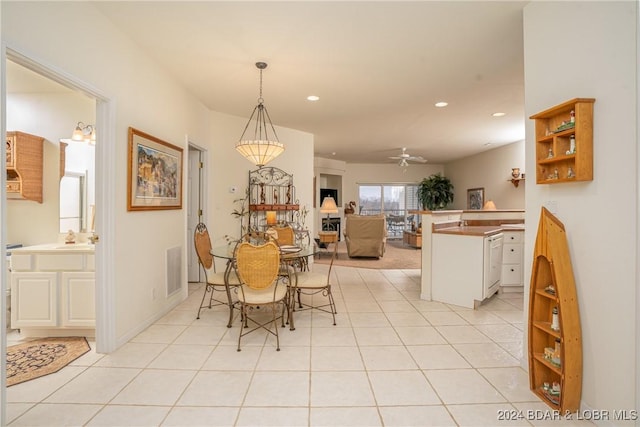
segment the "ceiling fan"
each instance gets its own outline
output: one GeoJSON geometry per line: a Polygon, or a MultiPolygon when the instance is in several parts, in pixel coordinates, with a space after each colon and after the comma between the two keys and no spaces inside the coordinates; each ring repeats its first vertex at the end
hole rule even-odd
{"type": "Polygon", "coordinates": [[[390,156],[389,158],[394,160],[398,160],[398,166],[405,167],[409,166],[409,161],[414,162],[421,163],[425,163],[428,161],[421,156],[413,156],[406,153],[406,147],[402,147],[402,153],[398,156],[390,156]]]}

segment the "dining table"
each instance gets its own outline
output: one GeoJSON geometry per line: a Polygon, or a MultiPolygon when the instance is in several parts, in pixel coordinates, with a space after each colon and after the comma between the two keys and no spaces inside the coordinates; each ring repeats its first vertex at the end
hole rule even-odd
{"type": "MultiPolygon", "coordinates": [[[[314,245],[294,246],[296,245],[282,245],[280,248],[280,260],[282,264],[287,266],[308,265],[307,261],[309,257],[313,257],[318,252],[318,248],[314,245]]],[[[216,258],[223,259],[227,261],[225,266],[224,279],[227,290],[229,290],[229,277],[234,268],[235,260],[235,245],[230,245],[218,246],[211,249],[210,253],[216,258]]],[[[294,318],[293,318],[295,294],[295,287],[297,283],[297,276],[298,270],[294,266],[293,270],[295,277],[289,277],[289,299],[287,303],[290,330],[295,330],[294,318]]],[[[235,304],[233,303],[231,292],[227,291],[231,313],[235,304]]]]}

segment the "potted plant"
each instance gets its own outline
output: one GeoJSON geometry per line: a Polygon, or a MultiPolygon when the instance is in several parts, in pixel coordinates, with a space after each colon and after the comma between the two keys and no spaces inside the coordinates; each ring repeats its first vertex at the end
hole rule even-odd
{"type": "Polygon", "coordinates": [[[423,179],[418,186],[417,197],[419,202],[424,210],[441,210],[446,208],[446,206],[454,200],[453,186],[450,180],[438,173],[423,179]]]}

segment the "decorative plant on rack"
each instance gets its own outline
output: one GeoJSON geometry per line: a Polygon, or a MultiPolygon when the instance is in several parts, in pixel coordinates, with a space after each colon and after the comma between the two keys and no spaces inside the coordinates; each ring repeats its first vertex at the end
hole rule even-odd
{"type": "Polygon", "coordinates": [[[446,208],[446,206],[454,200],[453,186],[450,180],[438,173],[423,179],[420,183],[417,190],[417,198],[423,209],[428,210],[441,210],[446,208]]]}
{"type": "Polygon", "coordinates": [[[234,217],[240,219],[240,236],[242,236],[248,232],[248,222],[245,226],[245,218],[249,216],[248,201],[249,203],[249,188],[245,189],[245,194],[244,198],[239,198],[234,200],[234,204],[238,204],[238,207],[233,210],[231,214],[234,217]]]}

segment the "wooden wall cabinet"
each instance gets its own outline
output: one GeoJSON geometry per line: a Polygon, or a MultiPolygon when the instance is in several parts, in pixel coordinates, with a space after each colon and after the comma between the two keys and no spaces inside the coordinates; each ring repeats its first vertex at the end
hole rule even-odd
{"type": "Polygon", "coordinates": [[[593,105],[596,99],[590,98],[575,98],[529,117],[535,121],[536,159],[536,184],[552,184],[577,181],[588,181],[593,180],[593,105]],[[573,138],[575,143],[571,144],[573,138]]]}
{"type": "Polygon", "coordinates": [[[563,224],[546,209],[542,208],[541,216],[534,251],[534,260],[531,280],[528,321],[528,352],[530,389],[552,408],[563,413],[567,411],[574,412],[579,409],[582,389],[582,351],[581,330],[576,289],[566,235],[563,224]],[[557,326],[553,325],[554,311],[557,311],[557,326]]]}
{"type": "Polygon", "coordinates": [[[14,131],[6,133],[6,162],[7,176],[6,189],[8,198],[15,198],[35,201],[41,203],[43,200],[43,146],[44,138],[22,132],[14,131]]]}

